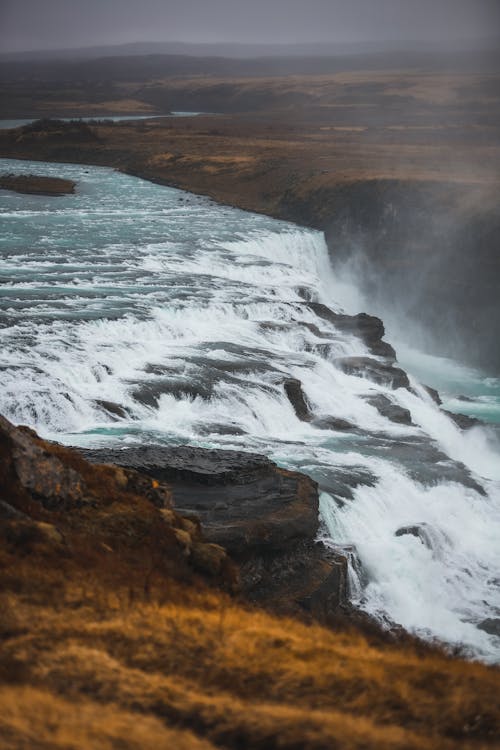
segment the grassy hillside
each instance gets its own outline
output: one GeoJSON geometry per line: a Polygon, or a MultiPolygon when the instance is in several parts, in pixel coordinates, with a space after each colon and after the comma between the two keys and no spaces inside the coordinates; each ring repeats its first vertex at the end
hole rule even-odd
{"type": "Polygon", "coordinates": [[[234,592],[237,572],[220,547],[203,543],[195,520],[182,518],[169,507],[170,488],[131,470],[88,464],[76,452],[41,441],[31,431],[14,429],[3,419],[0,424],[0,684],[0,746],[1,750],[134,749],[173,747],[188,750],[282,748],[293,750],[397,748],[403,750],[499,747],[499,670],[446,655],[440,650],[405,637],[399,643],[276,616],[248,607],[234,592]]]}

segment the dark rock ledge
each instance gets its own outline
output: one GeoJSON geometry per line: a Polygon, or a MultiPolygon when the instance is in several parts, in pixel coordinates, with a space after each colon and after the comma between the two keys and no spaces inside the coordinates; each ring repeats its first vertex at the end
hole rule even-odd
{"type": "Polygon", "coordinates": [[[142,447],[120,450],[87,450],[82,453],[89,461],[110,463],[145,474],[168,488],[176,511],[184,515],[197,514],[206,541],[224,547],[239,567],[241,588],[246,598],[282,611],[294,612],[307,610],[318,619],[325,621],[342,605],[347,603],[347,561],[343,556],[328,551],[322,544],[315,542],[318,530],[318,493],[316,483],[307,476],[280,468],[263,456],[243,452],[201,449],[192,447],[142,447]]]}
{"type": "Polygon", "coordinates": [[[167,448],[148,447],[110,451],[78,451],[42,440],[32,429],[14,426],[0,415],[0,535],[19,548],[21,556],[42,546],[53,560],[80,561],[93,549],[92,555],[114,556],[116,568],[119,559],[138,572],[148,568],[161,580],[162,572],[186,582],[198,574],[220,587],[241,592],[246,599],[289,614],[303,614],[327,622],[347,601],[347,562],[343,556],[328,552],[316,539],[318,528],[318,495],[316,483],[302,474],[281,469],[263,456],[229,451],[210,451],[191,447],[167,448]]]}

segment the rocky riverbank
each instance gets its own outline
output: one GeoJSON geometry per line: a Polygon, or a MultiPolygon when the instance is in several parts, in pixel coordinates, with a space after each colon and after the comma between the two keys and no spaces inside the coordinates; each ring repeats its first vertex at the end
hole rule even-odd
{"type": "Polygon", "coordinates": [[[307,118],[300,109],[288,120],[272,112],[251,116],[226,115],[119,123],[71,123],[43,121],[14,130],[0,131],[0,156],[110,166],[151,181],[210,196],[220,202],[324,230],[334,265],[341,266],[347,261],[366,297],[412,330],[412,337],[438,354],[451,356],[494,373],[500,370],[500,354],[491,320],[498,315],[499,260],[495,242],[500,228],[496,199],[500,159],[494,127],[487,123],[479,126],[477,139],[460,127],[445,133],[425,107],[420,116],[428,134],[424,141],[399,110],[388,110],[375,129],[363,119],[363,110],[349,109],[351,120],[337,126],[332,120],[332,111],[324,107],[307,118]],[[457,162],[456,148],[465,156],[457,162]]]}

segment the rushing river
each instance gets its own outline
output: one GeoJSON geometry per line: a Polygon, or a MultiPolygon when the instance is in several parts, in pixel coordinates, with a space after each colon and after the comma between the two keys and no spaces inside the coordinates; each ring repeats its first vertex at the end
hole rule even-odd
{"type": "MultiPolygon", "coordinates": [[[[372,356],[359,338],[342,333],[310,307],[313,300],[338,311],[346,292],[332,273],[323,234],[216,204],[208,200],[100,168],[0,160],[1,172],[53,174],[78,181],[77,195],[47,198],[0,191],[1,242],[0,251],[1,390],[0,412],[16,423],[30,424],[46,437],[79,446],[119,446],[139,443],[190,444],[265,453],[283,466],[300,469],[318,481],[321,489],[322,539],[350,555],[351,596],[360,606],[384,620],[397,622],[423,635],[466,646],[471,653],[489,660],[500,660],[500,638],[492,632],[500,623],[500,452],[493,429],[475,428],[463,433],[438,407],[414,376],[411,389],[389,389],[363,377],[346,374],[335,364],[340,356],[372,356]],[[282,385],[290,377],[300,380],[316,423],[299,421],[282,385]],[[411,412],[413,425],[400,425],[383,416],[367,399],[382,396],[411,412]],[[340,431],[316,420],[331,416],[349,421],[354,427],[340,431]]],[[[440,380],[450,404],[460,408],[459,395],[469,396],[468,407],[498,421],[498,382],[454,365],[423,357],[406,346],[403,358],[409,370],[440,380]]]]}

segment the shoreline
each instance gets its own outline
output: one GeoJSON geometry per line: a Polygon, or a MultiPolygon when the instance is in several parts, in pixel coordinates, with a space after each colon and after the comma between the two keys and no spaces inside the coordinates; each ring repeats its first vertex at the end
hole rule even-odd
{"type": "Polygon", "coordinates": [[[398,149],[393,150],[394,167],[387,169],[387,145],[370,150],[359,133],[336,133],[332,142],[330,132],[306,123],[293,127],[264,118],[259,120],[227,115],[188,117],[91,126],[86,123],[52,123],[46,131],[26,126],[18,130],[0,131],[0,155],[5,158],[108,167],[155,184],[186,191],[225,205],[324,232],[332,263],[341,265],[354,257],[359,270],[358,285],[368,299],[390,301],[391,315],[416,328],[413,334],[425,338],[429,352],[455,359],[493,375],[500,373],[500,350],[491,317],[500,314],[500,299],[497,280],[500,276],[500,258],[496,250],[500,218],[495,198],[500,182],[493,169],[480,168],[472,161],[482,155],[471,152],[471,167],[465,164],[457,171],[447,167],[448,155],[443,154],[443,164],[436,163],[431,150],[423,150],[411,170],[405,161],[398,162],[398,149]],[[461,304],[465,294],[470,305],[461,304]]]}

